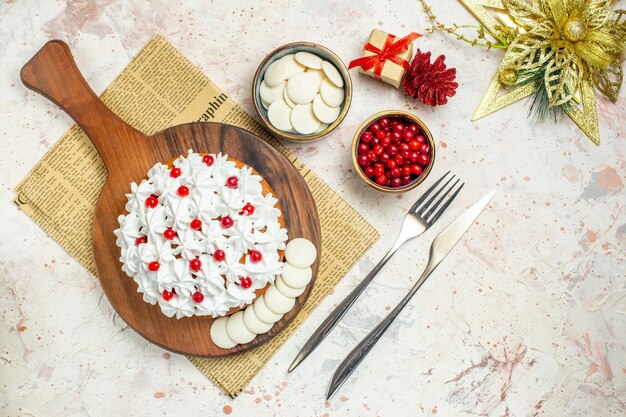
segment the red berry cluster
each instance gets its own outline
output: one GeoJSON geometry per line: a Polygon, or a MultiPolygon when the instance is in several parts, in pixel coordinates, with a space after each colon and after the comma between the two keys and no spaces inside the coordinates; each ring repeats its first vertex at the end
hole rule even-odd
{"type": "Polygon", "coordinates": [[[367,129],[361,134],[357,147],[357,161],[366,176],[381,186],[395,188],[407,185],[419,177],[426,166],[431,162],[431,149],[427,139],[423,134],[418,125],[406,119],[398,117],[383,117],[369,125],[367,129]]]}

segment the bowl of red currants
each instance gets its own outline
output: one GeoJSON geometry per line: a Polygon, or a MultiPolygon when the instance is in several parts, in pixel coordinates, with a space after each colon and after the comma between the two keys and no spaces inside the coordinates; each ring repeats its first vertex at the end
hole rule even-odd
{"type": "Polygon", "coordinates": [[[352,159],[358,175],[370,186],[381,191],[391,193],[400,193],[413,189],[423,182],[430,172],[435,160],[435,145],[430,131],[420,119],[409,113],[397,110],[391,110],[378,113],[372,116],[361,125],[354,136],[352,147],[352,159]]]}

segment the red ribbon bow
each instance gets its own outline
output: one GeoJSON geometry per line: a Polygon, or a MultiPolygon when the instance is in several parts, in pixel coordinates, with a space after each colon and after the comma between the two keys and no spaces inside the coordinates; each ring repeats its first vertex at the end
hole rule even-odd
{"type": "Polygon", "coordinates": [[[403,67],[406,71],[409,67],[408,61],[397,56],[399,54],[406,51],[410,43],[422,36],[416,32],[412,32],[405,37],[395,41],[396,37],[394,35],[388,34],[382,50],[368,42],[364,47],[365,50],[375,53],[377,55],[362,57],[354,60],[349,63],[349,69],[356,67],[361,67],[365,72],[374,67],[374,77],[380,81],[383,68],[387,60],[391,61],[398,65],[403,67]]]}

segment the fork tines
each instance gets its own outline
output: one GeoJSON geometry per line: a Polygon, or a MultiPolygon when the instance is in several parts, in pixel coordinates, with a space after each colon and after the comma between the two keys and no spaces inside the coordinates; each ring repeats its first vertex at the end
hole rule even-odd
{"type": "Polygon", "coordinates": [[[447,208],[456,197],[464,185],[463,182],[455,189],[460,180],[459,178],[450,186],[448,186],[456,176],[454,174],[448,178],[442,187],[438,188],[439,184],[451,173],[448,171],[433,184],[414,204],[409,211],[420,217],[426,223],[431,224],[435,222],[447,208]],[[438,190],[426,202],[426,200],[435,189],[438,190]],[[438,207],[444,202],[441,208],[438,207]],[[445,202],[446,197],[448,197],[445,202]],[[437,199],[434,204],[435,199],[437,199]]]}

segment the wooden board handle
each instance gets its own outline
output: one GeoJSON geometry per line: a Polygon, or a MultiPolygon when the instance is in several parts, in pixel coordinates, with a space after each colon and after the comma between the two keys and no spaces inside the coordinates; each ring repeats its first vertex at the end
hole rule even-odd
{"type": "Polygon", "coordinates": [[[125,149],[131,146],[140,148],[145,146],[145,135],[131,127],[111,111],[99,98],[89,86],[81,74],[74,60],[68,45],[64,42],[59,40],[53,40],[46,43],[21,70],[21,80],[30,89],[41,94],[62,108],[87,134],[100,154],[109,169],[123,166],[124,162],[125,149]]]}

